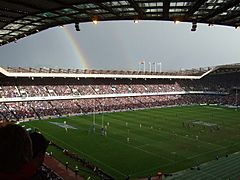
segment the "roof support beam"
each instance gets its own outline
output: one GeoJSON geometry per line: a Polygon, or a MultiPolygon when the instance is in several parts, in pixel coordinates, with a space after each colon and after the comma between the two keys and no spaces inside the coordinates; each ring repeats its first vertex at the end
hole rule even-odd
{"type": "Polygon", "coordinates": [[[145,15],[145,13],[142,8],[139,7],[137,3],[133,0],[128,0],[129,4],[133,7],[138,14],[140,19],[143,19],[145,15]]]}
{"type": "Polygon", "coordinates": [[[167,19],[165,20],[169,19],[169,13],[170,5],[170,1],[168,0],[164,0],[163,3],[163,19],[167,19]]]}
{"type": "Polygon", "coordinates": [[[240,17],[240,12],[234,12],[236,13],[232,13],[228,15],[225,16],[227,17],[222,17],[221,20],[221,22],[223,22],[235,19],[235,18],[240,17]]]}
{"type": "MultiPolygon", "coordinates": [[[[91,13],[87,10],[85,9],[81,9],[81,10],[76,7],[74,7],[74,6],[67,3],[63,1],[62,0],[61,5],[62,5],[66,8],[70,8],[75,10],[78,11],[76,14],[80,13],[84,13],[88,15],[89,16],[89,20],[92,19],[90,18],[98,15],[91,13]]],[[[86,0],[84,0],[79,4],[83,4],[88,3],[90,2],[86,0]]],[[[58,2],[58,3],[61,1],[55,0],[49,0],[53,2],[58,2]]],[[[81,22],[81,18],[79,21],[77,18],[73,18],[76,19],[75,23],[76,22],[81,22]]],[[[74,14],[72,14],[67,17],[69,17],[72,15],[76,15],[74,14]]],[[[56,12],[54,11],[53,11],[54,13],[56,12]]],[[[92,1],[91,3],[93,3],[92,1]]],[[[58,14],[60,14],[59,12],[58,14]]],[[[72,18],[74,17],[71,17],[72,18]]]]}
{"type": "Polygon", "coordinates": [[[235,25],[235,29],[236,28],[240,26],[240,21],[236,19],[237,20],[232,20],[231,23],[234,27],[235,25]]]}
{"type": "Polygon", "coordinates": [[[93,1],[93,3],[97,5],[103,9],[106,10],[112,14],[118,17],[120,17],[120,14],[119,13],[115,11],[111,8],[101,3],[98,2],[100,1],[93,1]]]}
{"type": "Polygon", "coordinates": [[[233,7],[239,4],[240,3],[239,0],[233,0],[229,2],[224,4],[211,13],[207,15],[207,16],[202,19],[202,21],[206,21],[205,22],[210,19],[222,13],[227,11],[228,9],[233,7]]]}
{"type": "Polygon", "coordinates": [[[16,15],[14,16],[25,15],[28,13],[24,12],[19,12],[16,10],[11,10],[13,9],[9,10],[11,9],[5,9],[4,7],[0,7],[0,12],[3,13],[10,13],[16,15]]]}
{"type": "Polygon", "coordinates": [[[193,5],[191,9],[189,9],[189,11],[187,13],[184,17],[184,19],[186,19],[190,17],[198,10],[199,10],[199,8],[208,0],[200,0],[196,1],[194,5],[193,5]]]}
{"type": "MultiPolygon", "coordinates": [[[[42,10],[38,7],[36,6],[34,6],[34,5],[30,3],[29,5],[28,3],[21,1],[22,2],[16,1],[14,1],[14,4],[19,6],[20,7],[25,9],[27,13],[30,9],[30,12],[34,12],[42,10]]],[[[5,0],[0,0],[5,3],[9,3],[9,1],[5,0]]],[[[12,1],[11,3],[13,3],[12,1]]]]}
{"type": "Polygon", "coordinates": [[[4,20],[3,19],[10,21],[14,20],[14,17],[6,16],[0,13],[0,19],[4,20]]]}

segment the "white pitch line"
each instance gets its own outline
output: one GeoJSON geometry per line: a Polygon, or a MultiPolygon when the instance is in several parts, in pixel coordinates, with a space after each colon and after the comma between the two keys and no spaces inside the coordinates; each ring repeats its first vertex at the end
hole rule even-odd
{"type": "MultiPolygon", "coordinates": [[[[224,147],[224,146],[217,144],[216,144],[209,142],[201,140],[198,140],[198,142],[200,142],[204,144],[207,144],[220,147],[224,147]]],[[[192,141],[196,141],[196,139],[194,138],[183,136],[185,135],[176,134],[177,136],[183,138],[183,139],[187,139],[192,141]]],[[[165,133],[166,134],[173,135],[173,134],[167,131],[161,129],[160,131],[165,133]]],[[[116,118],[112,118],[114,119],[118,121],[124,122],[123,121],[116,118]]],[[[152,130],[155,131],[158,135],[159,133],[160,132],[155,129],[152,130]]],[[[135,126],[135,123],[134,124],[135,126]]]]}
{"type": "MultiPolygon", "coordinates": [[[[55,139],[66,145],[70,147],[76,151],[85,155],[86,156],[87,156],[95,161],[96,161],[105,166],[124,176],[126,176],[125,174],[118,170],[108,165],[97,159],[96,159],[88,154],[85,153],[66,143],[59,139],[54,136],[53,136],[48,133],[45,133],[47,132],[41,130],[41,131],[55,139]]],[[[29,125],[33,127],[35,126],[29,125]]]]}
{"type": "Polygon", "coordinates": [[[151,144],[142,144],[144,145],[135,146],[139,148],[141,147],[144,147],[149,145],[151,144]]]}
{"type": "Polygon", "coordinates": [[[173,162],[173,160],[166,158],[162,156],[160,156],[156,154],[145,150],[137,147],[138,146],[131,145],[127,143],[122,142],[113,138],[108,136],[108,138],[109,138],[119,143],[123,144],[132,148],[137,149],[141,151],[156,157],[167,160],[171,162],[173,162]]]}

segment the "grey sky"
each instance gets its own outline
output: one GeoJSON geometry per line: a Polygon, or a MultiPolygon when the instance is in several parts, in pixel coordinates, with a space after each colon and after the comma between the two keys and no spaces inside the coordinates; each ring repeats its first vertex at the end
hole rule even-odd
{"type": "MultiPolygon", "coordinates": [[[[212,66],[222,64],[235,63],[240,62],[240,31],[230,27],[213,26],[213,27],[198,24],[197,32],[190,32],[191,24],[187,23],[174,24],[173,22],[141,21],[137,24],[127,21],[117,22],[100,22],[96,25],[90,23],[80,24],[81,32],[76,32],[73,24],[65,26],[72,34],[85,57],[85,60],[90,69],[110,69],[137,70],[139,61],[145,60],[147,70],[149,67],[149,62],[162,62],[163,70],[178,70],[181,68],[194,68],[212,66]]],[[[0,63],[1,66],[45,67],[84,68],[82,57],[77,56],[73,49],[73,45],[64,31],[62,27],[56,27],[30,36],[13,43],[0,47],[0,52],[1,56],[0,63]]]]}

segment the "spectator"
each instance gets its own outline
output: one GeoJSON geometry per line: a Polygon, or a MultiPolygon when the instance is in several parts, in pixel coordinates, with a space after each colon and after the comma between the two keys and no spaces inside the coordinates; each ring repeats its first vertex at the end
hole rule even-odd
{"type": "Polygon", "coordinates": [[[65,167],[67,171],[68,169],[68,164],[69,164],[67,160],[65,163],[65,167]]]}
{"type": "Polygon", "coordinates": [[[76,176],[78,175],[79,170],[77,165],[76,164],[75,169],[74,171],[76,176]]]}
{"type": "Polygon", "coordinates": [[[31,177],[31,179],[38,180],[43,180],[48,178],[46,177],[52,173],[43,173],[44,171],[43,167],[42,167],[45,156],[45,153],[47,148],[49,144],[49,141],[45,139],[45,138],[42,134],[35,132],[34,132],[30,134],[30,135],[32,142],[33,157],[33,161],[37,166],[37,171],[33,177],[31,177]]]}
{"type": "Polygon", "coordinates": [[[30,134],[30,137],[32,141],[33,160],[36,162],[38,166],[41,166],[44,160],[45,154],[46,151],[49,144],[49,141],[47,140],[46,139],[42,134],[35,132],[34,132],[30,134]]]}
{"type": "Polygon", "coordinates": [[[3,180],[22,180],[27,179],[33,176],[36,172],[37,167],[35,163],[32,161],[32,145],[31,140],[28,134],[25,130],[25,129],[20,126],[13,124],[7,124],[7,125],[0,127],[0,163],[0,179],[3,180]]]}

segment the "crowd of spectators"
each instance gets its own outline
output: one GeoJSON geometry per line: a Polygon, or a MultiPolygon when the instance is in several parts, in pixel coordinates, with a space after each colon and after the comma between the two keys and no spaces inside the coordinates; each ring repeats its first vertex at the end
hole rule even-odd
{"type": "Polygon", "coordinates": [[[20,95],[20,93],[17,87],[15,86],[4,86],[0,87],[0,97],[11,98],[15,97],[19,97],[20,95]]]}
{"type": "Polygon", "coordinates": [[[46,88],[48,92],[49,95],[52,96],[67,96],[72,95],[72,91],[70,87],[68,85],[64,85],[52,86],[48,85],[47,87],[46,85],[46,88]]]}
{"type": "Polygon", "coordinates": [[[36,86],[37,85],[33,85],[31,86],[16,86],[16,88],[18,88],[21,95],[21,96],[26,97],[42,97],[47,96],[49,95],[45,87],[45,86],[40,85],[36,86]]]}
{"type": "Polygon", "coordinates": [[[89,85],[70,85],[69,87],[71,88],[73,95],[92,95],[96,94],[96,93],[93,88],[89,85]]]}
{"type": "Polygon", "coordinates": [[[62,100],[40,101],[20,102],[2,103],[0,106],[0,120],[15,120],[36,119],[40,119],[51,116],[59,117],[60,116],[86,114],[88,113],[110,111],[127,110],[156,107],[163,106],[182,105],[199,104],[215,104],[239,106],[240,104],[240,96],[236,96],[235,94],[225,95],[188,94],[184,95],[171,95],[145,96],[123,97],[96,98],[91,98],[70,100],[62,100]]]}
{"type": "Polygon", "coordinates": [[[32,108],[30,107],[29,106],[29,102],[14,102],[10,103],[5,103],[5,106],[12,115],[14,117],[17,119],[21,119],[30,118],[35,116],[35,114],[32,108]]]}
{"type": "Polygon", "coordinates": [[[44,177],[45,177],[46,180],[63,180],[63,178],[57,174],[50,168],[47,166],[43,164],[38,170],[38,172],[39,176],[44,177]]]}
{"type": "Polygon", "coordinates": [[[35,110],[35,114],[36,113],[38,117],[54,116],[58,116],[59,114],[49,101],[33,101],[30,103],[30,107],[31,107],[35,110]]]}
{"type": "Polygon", "coordinates": [[[114,94],[114,91],[113,91],[111,86],[109,85],[91,85],[91,86],[96,93],[97,94],[114,94]]]}
{"type": "Polygon", "coordinates": [[[51,103],[51,108],[55,108],[56,112],[58,112],[59,115],[65,115],[72,114],[76,114],[81,112],[81,109],[77,103],[73,100],[57,100],[49,102],[51,103]]]}
{"type": "Polygon", "coordinates": [[[74,85],[38,85],[4,86],[0,86],[0,98],[30,97],[68,96],[85,95],[112,94],[150,93],[169,92],[197,91],[225,92],[229,92],[235,87],[239,87],[240,85],[239,81],[235,79],[223,81],[216,77],[210,77],[206,79],[196,80],[170,80],[163,82],[156,83],[151,83],[142,81],[141,83],[136,83],[128,84],[130,83],[121,84],[123,83],[108,85],[110,84],[106,84],[92,85],[93,84],[85,85],[76,84],[74,85]]]}
{"type": "Polygon", "coordinates": [[[210,81],[208,80],[171,80],[161,83],[151,83],[145,82],[133,84],[125,83],[127,84],[116,84],[108,85],[110,84],[88,85],[67,85],[69,84],[63,85],[47,85],[11,86],[0,86],[0,98],[5,98],[28,97],[38,97],[71,96],[90,95],[113,94],[121,94],[142,93],[140,94],[147,93],[172,92],[195,91],[200,91],[223,92],[229,92],[234,87],[239,87],[240,83],[236,83],[235,81],[228,81],[228,83],[216,80],[216,78],[210,81]]]}
{"type": "Polygon", "coordinates": [[[163,79],[158,81],[139,80],[123,80],[118,83],[115,79],[111,82],[102,80],[99,84],[91,84],[51,85],[12,85],[0,86],[0,98],[2,101],[0,104],[0,121],[10,120],[41,119],[50,116],[59,116],[79,114],[105,111],[126,110],[145,108],[149,108],[159,106],[163,106],[187,104],[220,104],[233,105],[235,106],[240,104],[240,97],[238,92],[240,89],[240,84],[239,77],[230,74],[225,76],[218,75],[206,77],[199,80],[193,80],[163,79]],[[9,99],[22,97],[21,101],[9,100],[9,99]],[[5,98],[9,98],[7,102],[4,102],[5,98]],[[28,100],[28,98],[34,98],[34,100],[28,100]],[[100,95],[104,95],[104,97],[97,97],[100,95]],[[169,93],[176,93],[170,95],[169,93]]]}

